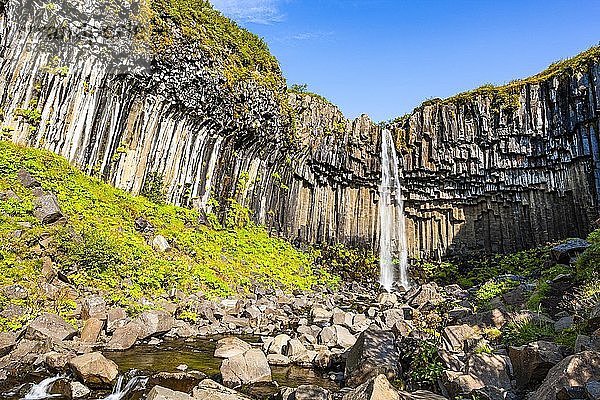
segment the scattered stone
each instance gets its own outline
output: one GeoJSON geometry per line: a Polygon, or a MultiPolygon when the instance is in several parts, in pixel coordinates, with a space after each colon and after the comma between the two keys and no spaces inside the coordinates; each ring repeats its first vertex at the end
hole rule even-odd
{"type": "Polygon", "coordinates": [[[206,375],[204,373],[197,371],[191,371],[187,372],[178,372],[174,373],[168,372],[162,372],[155,374],[150,377],[146,386],[148,387],[159,386],[167,388],[172,390],[186,393],[190,393],[195,386],[204,379],[206,379],[206,375]]]}
{"type": "Polygon", "coordinates": [[[112,308],[108,310],[107,315],[107,322],[106,331],[109,333],[113,332],[119,327],[125,326],[127,322],[127,311],[123,308],[118,307],[116,308],[112,308]]]}
{"type": "Polygon", "coordinates": [[[427,304],[435,305],[443,301],[443,297],[439,293],[437,289],[437,285],[431,283],[427,283],[429,284],[422,285],[419,291],[409,302],[410,306],[417,308],[421,308],[427,304]]]}
{"type": "Polygon", "coordinates": [[[377,303],[385,307],[395,306],[398,301],[397,297],[394,293],[383,292],[378,295],[377,299],[377,303]]]}
{"type": "Polygon", "coordinates": [[[195,400],[249,400],[251,399],[233,390],[219,384],[209,379],[204,379],[198,386],[193,389],[192,396],[195,400]]]}
{"type": "Polygon", "coordinates": [[[587,383],[586,382],[585,388],[588,399],[593,400],[600,400],[600,381],[594,380],[596,381],[591,381],[587,383]]]}
{"type": "Polygon", "coordinates": [[[21,199],[14,191],[9,189],[0,193],[0,201],[4,201],[13,200],[20,202],[22,200],[21,199]]]}
{"type": "Polygon", "coordinates": [[[554,325],[554,331],[558,333],[563,331],[572,327],[574,323],[574,319],[573,316],[567,316],[559,319],[554,325]]]}
{"type": "Polygon", "coordinates": [[[475,390],[485,387],[485,384],[478,378],[472,375],[461,373],[463,372],[450,371],[448,370],[443,372],[442,377],[443,383],[446,390],[449,394],[451,398],[455,398],[466,395],[470,395],[475,390]]]}
{"type": "Polygon", "coordinates": [[[58,201],[56,197],[53,193],[49,193],[43,195],[36,198],[34,202],[34,209],[33,213],[35,217],[39,219],[43,224],[50,224],[56,222],[64,216],[60,208],[58,201]]]}
{"type": "Polygon", "coordinates": [[[70,360],[69,365],[73,372],[87,385],[100,385],[102,386],[111,385],[118,375],[118,367],[113,361],[106,359],[100,352],[95,352],[82,355],[74,358],[70,360]]]}
{"type": "Polygon", "coordinates": [[[524,346],[509,348],[509,354],[513,367],[518,389],[524,389],[540,383],[544,380],[549,370],[563,359],[560,347],[555,343],[544,341],[537,341],[524,346]]]}
{"type": "Polygon", "coordinates": [[[393,332],[380,330],[373,326],[361,333],[356,342],[349,351],[345,369],[346,381],[347,385],[355,387],[378,375],[383,374],[389,379],[393,379],[401,373],[400,368],[399,355],[396,348],[395,341],[395,336],[393,332]]]}
{"type": "Polygon", "coordinates": [[[82,306],[81,316],[84,321],[90,318],[96,318],[100,320],[107,320],[107,310],[106,303],[103,297],[99,296],[94,296],[84,299],[82,306]]]}
{"type": "Polygon", "coordinates": [[[291,362],[290,358],[284,355],[278,354],[268,354],[267,356],[267,360],[270,366],[271,365],[282,366],[286,366],[291,364],[291,362]]]}
{"type": "Polygon", "coordinates": [[[148,310],[143,312],[136,318],[135,322],[140,326],[141,330],[138,337],[140,339],[145,339],[150,337],[168,332],[172,328],[174,321],[173,317],[165,311],[159,310],[148,310]]]}
{"type": "Polygon", "coordinates": [[[380,374],[363,383],[352,391],[347,393],[343,396],[342,400],[400,400],[399,392],[391,385],[384,374],[380,374]]]}
{"type": "Polygon", "coordinates": [[[287,393],[287,397],[284,398],[287,400],[331,400],[331,393],[327,390],[315,385],[301,385],[293,391],[293,389],[287,393]]]}
{"type": "Polygon", "coordinates": [[[542,384],[532,395],[531,400],[555,400],[558,394],[563,388],[577,386],[581,387],[591,381],[600,380],[600,352],[585,351],[566,358],[551,368],[542,384]]]}
{"type": "Polygon", "coordinates": [[[0,358],[11,352],[17,343],[16,341],[17,337],[15,333],[9,332],[0,332],[0,358]]]}
{"type": "Polygon", "coordinates": [[[317,324],[322,323],[329,323],[333,315],[333,312],[326,309],[320,306],[315,306],[311,309],[311,313],[310,313],[313,323],[317,324]]]}
{"type": "Polygon", "coordinates": [[[110,351],[123,351],[129,349],[134,346],[142,331],[142,329],[136,322],[131,322],[123,327],[117,328],[114,332],[111,338],[105,348],[110,351]]]}
{"type": "Polygon", "coordinates": [[[155,229],[153,225],[147,220],[142,217],[140,217],[135,220],[135,228],[138,232],[143,233],[153,233],[155,229]]]}
{"type": "Polygon", "coordinates": [[[273,354],[287,354],[287,348],[288,344],[291,339],[290,335],[284,334],[280,334],[275,337],[268,347],[268,353],[273,354]]]}
{"type": "Polygon", "coordinates": [[[272,382],[271,371],[265,354],[260,349],[251,349],[243,353],[230,358],[223,361],[220,368],[224,385],[231,387],[238,387],[242,385],[263,382],[272,382]]]}
{"type": "Polygon", "coordinates": [[[167,252],[171,250],[171,247],[166,238],[160,235],[158,235],[153,239],[152,243],[152,247],[157,251],[162,252],[167,252]]]}
{"type": "Polygon", "coordinates": [[[172,390],[170,389],[159,386],[154,386],[150,391],[146,397],[146,400],[192,400],[192,398],[189,394],[172,390]]]}
{"type": "Polygon", "coordinates": [[[25,338],[32,340],[42,340],[49,338],[57,342],[73,338],[77,334],[77,330],[72,326],[66,322],[59,316],[55,314],[43,313],[31,322],[26,329],[25,338]]]}
{"type": "Polygon", "coordinates": [[[512,366],[510,360],[507,356],[493,354],[481,353],[473,355],[468,359],[466,367],[466,373],[479,379],[485,385],[507,390],[511,390],[511,383],[510,374],[512,370],[512,366]]]}
{"type": "Polygon", "coordinates": [[[576,339],[575,346],[575,352],[578,353],[584,351],[600,351],[600,337],[592,337],[584,335],[578,335],[576,339]]]}
{"type": "Polygon", "coordinates": [[[230,336],[232,337],[226,337],[218,341],[215,350],[214,357],[221,358],[230,358],[242,354],[251,349],[251,345],[240,339],[236,337],[230,336]]]}
{"type": "Polygon", "coordinates": [[[588,242],[582,239],[574,239],[562,244],[556,246],[551,249],[551,256],[557,263],[562,264],[570,264],[571,258],[584,251],[591,245],[588,242]]]}

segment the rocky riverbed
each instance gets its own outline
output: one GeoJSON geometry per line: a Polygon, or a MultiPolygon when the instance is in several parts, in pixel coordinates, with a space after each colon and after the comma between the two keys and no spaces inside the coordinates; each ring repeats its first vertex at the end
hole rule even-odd
{"type": "MultiPolygon", "coordinates": [[[[121,376],[125,376],[112,394],[112,399],[144,396],[148,399],[237,399],[258,398],[309,399],[426,399],[459,398],[518,399],[527,396],[535,400],[574,399],[598,399],[600,374],[600,307],[573,311],[557,307],[549,315],[525,310],[524,303],[534,286],[522,277],[507,275],[496,280],[511,283],[513,289],[483,304],[475,298],[479,288],[464,289],[456,285],[442,287],[432,283],[417,286],[407,292],[378,292],[376,288],[349,282],[336,289],[322,288],[309,292],[286,293],[257,285],[252,293],[226,299],[207,299],[201,293],[188,295],[175,289],[155,302],[144,301],[145,311],[129,316],[125,309],[111,306],[110,297],[91,292],[77,300],[78,307],[67,322],[56,314],[43,313],[18,332],[0,334],[0,384],[4,398],[33,398],[39,386],[24,385],[55,376],[61,377],[45,387],[41,396],[54,393],[67,398],[100,398],[108,395],[121,376]],[[554,337],[576,325],[581,326],[573,349],[562,344],[554,337]],[[527,343],[527,329],[551,327],[552,331],[527,343]],[[137,377],[132,384],[125,390],[125,382],[137,377]]],[[[547,284],[560,291],[554,297],[565,298],[569,295],[568,276],[562,275],[547,284]]],[[[7,297],[25,299],[30,295],[23,287],[12,285],[1,289],[7,297]]]]}

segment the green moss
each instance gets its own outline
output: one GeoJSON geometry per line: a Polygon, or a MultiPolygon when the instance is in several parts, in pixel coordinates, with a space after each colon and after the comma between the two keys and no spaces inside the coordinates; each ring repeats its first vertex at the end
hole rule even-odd
{"type": "Polygon", "coordinates": [[[493,280],[485,283],[479,288],[475,294],[475,298],[480,305],[482,305],[492,299],[510,291],[519,285],[519,283],[511,280],[503,280],[501,281],[493,280]]]}
{"type": "MultiPolygon", "coordinates": [[[[332,284],[336,281],[331,275],[314,267],[315,254],[297,251],[286,241],[271,237],[264,228],[249,224],[238,229],[216,230],[200,224],[198,212],[165,204],[157,204],[141,196],[135,197],[88,176],[70,166],[66,160],[46,151],[19,147],[8,142],[0,142],[0,191],[12,188],[23,200],[0,201],[0,286],[19,282],[30,290],[32,305],[44,304],[52,310],[68,311],[69,303],[47,305],[49,300],[39,293],[42,264],[38,250],[40,240],[47,237],[52,239],[44,254],[51,257],[59,269],[77,271],[69,277],[75,284],[95,287],[108,294],[114,303],[130,306],[134,312],[141,297],[154,298],[175,287],[189,293],[201,291],[210,296],[224,296],[249,289],[254,282],[289,290],[298,289],[306,290],[317,284],[332,284]],[[17,181],[16,173],[22,168],[26,169],[42,183],[44,189],[56,194],[62,209],[68,220],[68,225],[42,226],[33,216],[33,195],[17,181]],[[150,239],[135,230],[135,220],[139,217],[147,218],[156,228],[156,233],[164,236],[173,246],[172,251],[165,253],[156,252],[149,243],[150,239]],[[31,224],[32,228],[24,229],[21,224],[31,224]],[[18,238],[12,233],[22,231],[18,238]]],[[[1,326],[17,326],[19,321],[0,321],[1,326]]]]}
{"type": "Polygon", "coordinates": [[[233,86],[237,83],[251,79],[273,89],[277,89],[285,85],[277,59],[272,55],[263,39],[240,27],[233,21],[225,17],[211,6],[209,2],[204,0],[148,0],[149,8],[141,12],[142,19],[149,20],[152,31],[149,38],[155,49],[161,52],[175,43],[173,29],[179,29],[187,39],[197,42],[201,48],[215,59],[224,61],[224,74],[229,84],[233,86]]]}
{"type": "Polygon", "coordinates": [[[506,344],[514,346],[521,346],[535,341],[544,339],[548,340],[552,340],[555,334],[553,325],[540,322],[534,322],[528,319],[524,319],[522,320],[517,320],[509,322],[504,329],[503,339],[506,344]]]}

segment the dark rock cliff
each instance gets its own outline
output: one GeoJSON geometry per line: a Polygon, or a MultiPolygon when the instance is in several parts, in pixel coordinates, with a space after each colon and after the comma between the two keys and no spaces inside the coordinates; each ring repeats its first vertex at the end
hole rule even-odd
{"type": "MultiPolygon", "coordinates": [[[[182,41],[159,53],[137,48],[139,29],[130,28],[136,10],[119,10],[99,22],[94,16],[107,13],[99,0],[90,3],[100,9],[65,0],[56,4],[13,1],[1,8],[0,104],[3,137],[18,143],[45,148],[67,157],[75,165],[119,187],[138,194],[147,182],[160,176],[168,201],[224,215],[230,198],[252,210],[254,220],[293,240],[308,243],[338,241],[355,246],[376,246],[378,239],[378,197],[381,128],[364,116],[349,122],[335,106],[308,94],[286,94],[283,78],[269,86],[251,78],[230,84],[223,60],[195,41],[182,41]]],[[[512,87],[508,94],[486,90],[443,101],[429,102],[391,125],[403,159],[408,239],[412,256],[435,258],[450,252],[478,251],[507,252],[566,237],[584,235],[598,216],[600,64],[594,56],[573,68],[512,87]]],[[[177,39],[177,28],[170,34],[177,39]]]]}

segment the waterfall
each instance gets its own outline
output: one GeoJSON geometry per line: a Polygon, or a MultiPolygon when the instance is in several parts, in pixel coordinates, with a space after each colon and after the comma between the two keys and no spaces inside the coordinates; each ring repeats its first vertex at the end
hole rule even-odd
{"type": "Polygon", "coordinates": [[[408,265],[408,258],[405,228],[404,208],[398,168],[398,160],[391,132],[385,128],[382,133],[382,147],[381,164],[382,176],[380,190],[379,215],[380,219],[380,283],[387,291],[391,291],[393,284],[396,279],[396,270],[399,270],[398,281],[403,288],[408,290],[409,286],[407,269],[408,265]]]}
{"type": "Polygon", "coordinates": [[[102,400],[121,400],[131,392],[143,389],[148,381],[147,377],[140,376],[136,376],[130,379],[127,384],[123,387],[124,376],[120,375],[113,389],[112,393],[102,400]]]}
{"type": "Polygon", "coordinates": [[[64,376],[57,376],[53,377],[50,377],[43,380],[39,383],[32,386],[29,392],[25,395],[24,400],[37,400],[48,399],[54,397],[60,397],[60,394],[50,394],[49,392],[51,389],[53,384],[57,381],[64,378],[64,376]]]}

